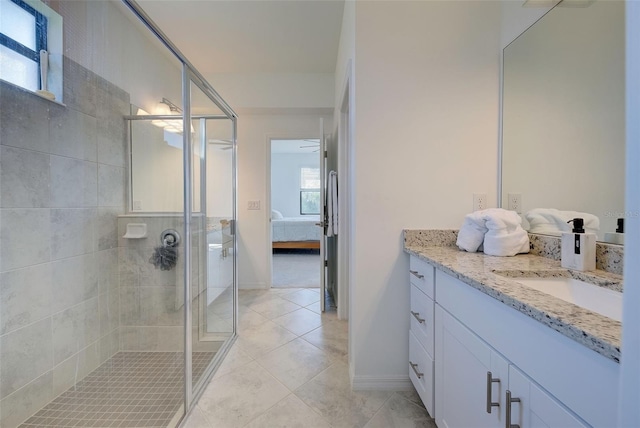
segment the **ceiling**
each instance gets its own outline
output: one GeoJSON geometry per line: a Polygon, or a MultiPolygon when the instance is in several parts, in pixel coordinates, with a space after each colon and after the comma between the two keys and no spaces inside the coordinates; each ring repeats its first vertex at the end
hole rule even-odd
{"type": "Polygon", "coordinates": [[[286,1],[264,0],[258,1],[228,0],[139,0],[137,1],[161,29],[202,74],[217,73],[333,73],[335,69],[342,19],[344,0],[302,0],[286,1]]]}

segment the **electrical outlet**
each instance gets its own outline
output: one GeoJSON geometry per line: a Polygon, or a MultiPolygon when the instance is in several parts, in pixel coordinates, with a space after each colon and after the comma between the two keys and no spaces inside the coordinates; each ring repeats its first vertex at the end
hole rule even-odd
{"type": "Polygon", "coordinates": [[[474,193],[473,196],[473,211],[483,210],[487,208],[487,198],[486,194],[482,193],[474,193]]]}
{"type": "Polygon", "coordinates": [[[250,200],[252,201],[248,201],[248,210],[260,210],[260,200],[250,200]]]}
{"type": "Polygon", "coordinates": [[[517,213],[521,213],[522,209],[522,195],[519,193],[509,193],[508,196],[508,209],[516,212],[517,213]]]}
{"type": "Polygon", "coordinates": [[[133,203],[133,211],[142,211],[142,202],[139,200],[134,200],[133,203]]]}

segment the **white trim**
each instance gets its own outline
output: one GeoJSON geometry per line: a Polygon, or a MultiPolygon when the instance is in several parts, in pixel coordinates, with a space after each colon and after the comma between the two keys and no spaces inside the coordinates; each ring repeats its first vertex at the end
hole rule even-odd
{"type": "Polygon", "coordinates": [[[349,318],[351,305],[350,304],[351,287],[350,278],[350,260],[352,260],[352,232],[351,228],[352,216],[351,200],[352,188],[352,179],[353,121],[353,106],[352,61],[349,60],[346,67],[342,90],[342,98],[338,115],[337,131],[338,141],[338,178],[342,184],[338,195],[339,219],[337,258],[338,304],[337,311],[338,319],[345,320],[349,318]]]}
{"type": "Polygon", "coordinates": [[[502,202],[503,185],[502,181],[503,175],[503,112],[504,68],[504,48],[500,51],[499,70],[499,88],[498,135],[497,171],[497,193],[496,206],[499,208],[503,208],[502,202]]]}
{"type": "Polygon", "coordinates": [[[271,204],[272,198],[271,180],[272,170],[272,140],[277,139],[268,134],[266,137],[266,173],[265,181],[266,185],[265,209],[266,229],[266,239],[267,269],[268,276],[267,281],[266,288],[270,290],[273,286],[273,267],[272,234],[271,216],[272,210],[271,204]]]}
{"type": "Polygon", "coordinates": [[[638,305],[640,301],[640,290],[637,286],[640,279],[640,267],[637,262],[640,257],[640,219],[637,214],[640,210],[640,173],[637,168],[640,158],[640,125],[637,120],[640,109],[640,85],[637,79],[640,68],[640,47],[637,42],[640,35],[640,3],[627,0],[626,5],[626,184],[625,202],[626,206],[625,232],[627,236],[625,243],[624,266],[624,284],[633,285],[625,288],[623,295],[623,315],[622,350],[619,397],[619,426],[639,426],[640,419],[640,334],[638,305]]]}
{"type": "Polygon", "coordinates": [[[401,376],[353,376],[351,381],[353,391],[364,391],[368,390],[377,391],[407,391],[414,388],[408,374],[401,376]]]}

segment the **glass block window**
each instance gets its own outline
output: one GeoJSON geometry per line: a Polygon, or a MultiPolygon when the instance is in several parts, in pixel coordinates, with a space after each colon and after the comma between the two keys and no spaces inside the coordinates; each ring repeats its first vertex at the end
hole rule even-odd
{"type": "Polygon", "coordinates": [[[47,50],[47,18],[24,1],[20,0],[0,0],[0,79],[7,81],[32,91],[40,89],[39,76],[40,50],[47,50]]]}

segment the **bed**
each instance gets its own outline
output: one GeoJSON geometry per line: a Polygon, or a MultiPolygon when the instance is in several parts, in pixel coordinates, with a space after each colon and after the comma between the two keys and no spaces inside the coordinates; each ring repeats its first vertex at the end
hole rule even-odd
{"type": "Polygon", "coordinates": [[[316,225],[319,221],[319,216],[305,216],[303,217],[293,217],[277,219],[272,219],[272,243],[273,249],[320,249],[321,228],[316,225]]]}

